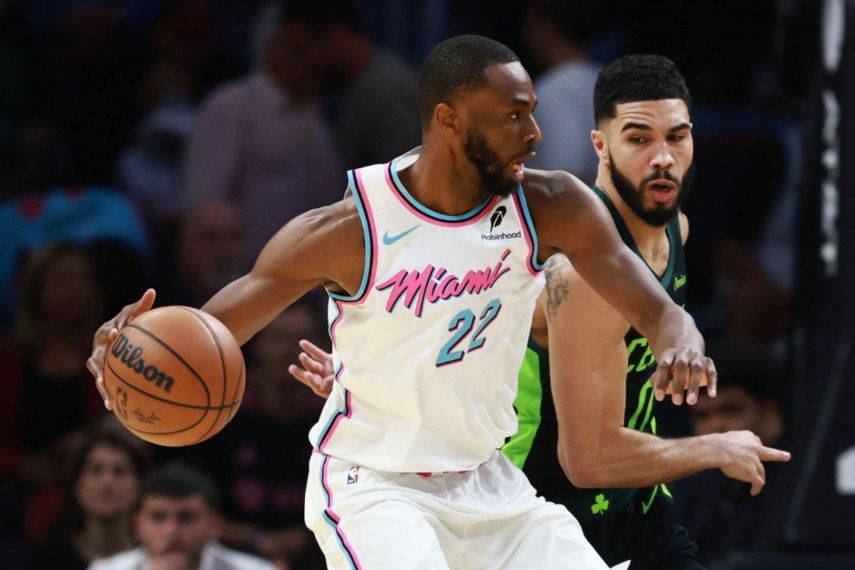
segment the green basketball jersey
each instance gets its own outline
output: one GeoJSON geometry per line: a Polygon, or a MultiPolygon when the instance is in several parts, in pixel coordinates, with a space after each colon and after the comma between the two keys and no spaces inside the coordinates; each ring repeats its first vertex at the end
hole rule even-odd
{"type": "MultiPolygon", "coordinates": [[[[553,502],[564,504],[582,522],[614,512],[634,496],[638,489],[581,489],[574,487],[560,467],[556,453],[558,437],[557,420],[551,393],[548,354],[547,350],[530,340],[520,372],[518,393],[515,404],[519,422],[519,431],[508,440],[502,451],[523,470],[540,495],[553,502]]],[[[630,329],[625,338],[628,354],[625,420],[625,427],[656,434],[656,421],[653,410],[655,400],[649,379],[656,368],[655,359],[647,341],[634,329],[630,329]]],[[[656,276],[671,298],[680,306],[685,304],[686,276],[684,252],[678,218],[676,217],[665,226],[671,249],[665,273],[656,276]]],[[[641,253],[616,207],[599,187],[593,189],[607,206],[623,241],[641,258],[641,253]]],[[[651,504],[658,492],[670,493],[663,484],[648,490],[650,496],[642,499],[642,506],[651,504]]]]}

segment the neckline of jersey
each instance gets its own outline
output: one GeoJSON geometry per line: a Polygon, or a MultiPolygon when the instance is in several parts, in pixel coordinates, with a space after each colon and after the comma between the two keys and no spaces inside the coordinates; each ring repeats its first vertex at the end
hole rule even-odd
{"type": "Polygon", "coordinates": [[[668,262],[664,272],[660,275],[651,267],[640,251],[620,212],[609,197],[601,187],[594,185],[593,190],[605,204],[612,215],[619,233],[623,240],[638,257],[643,261],[645,265],[658,280],[663,287],[667,288],[673,274],[676,254],[675,244],[671,220],[665,226],[666,234],[669,244],[668,262]]]}
{"type": "Polygon", "coordinates": [[[398,161],[413,154],[422,147],[417,147],[392,160],[388,166],[390,177],[397,192],[409,205],[421,214],[433,221],[445,224],[464,224],[471,222],[484,212],[491,203],[499,197],[497,196],[489,196],[481,203],[471,210],[462,214],[456,215],[451,215],[438,212],[426,206],[414,198],[409,192],[399,178],[397,165],[398,161]]]}

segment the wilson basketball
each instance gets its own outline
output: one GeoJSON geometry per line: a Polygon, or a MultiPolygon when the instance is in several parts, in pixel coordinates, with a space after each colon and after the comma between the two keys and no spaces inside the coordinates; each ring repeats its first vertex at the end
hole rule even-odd
{"type": "Polygon", "coordinates": [[[243,396],[245,381],[244,361],[239,345],[230,332],[219,320],[200,310],[181,306],[168,306],[145,312],[123,328],[109,350],[104,371],[104,380],[114,412],[123,425],[140,438],[164,446],[186,446],[206,440],[220,431],[236,413],[243,396]]]}

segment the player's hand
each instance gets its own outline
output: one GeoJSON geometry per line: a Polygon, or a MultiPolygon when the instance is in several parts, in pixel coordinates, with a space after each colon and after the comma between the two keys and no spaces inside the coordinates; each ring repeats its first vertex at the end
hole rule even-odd
{"type": "Polygon", "coordinates": [[[326,398],[331,394],[334,378],[334,371],[332,355],[326,352],[307,340],[300,340],[299,345],[303,351],[299,356],[299,365],[293,364],[289,366],[288,371],[292,376],[307,386],[317,395],[326,398]]]}
{"type": "Polygon", "coordinates": [[[697,403],[700,387],[706,386],[709,397],[716,397],[717,381],[717,372],[713,361],[698,350],[686,346],[678,348],[673,348],[665,350],[658,361],[657,369],[651,378],[651,383],[654,389],[656,399],[661,402],[667,394],[671,394],[672,400],[675,405],[681,405],[683,401],[683,392],[686,392],[686,402],[690,405],[697,403]]]}
{"type": "Polygon", "coordinates": [[[766,482],[766,476],[763,461],[774,461],[785,462],[790,460],[790,453],[782,450],[764,446],[759,437],[750,431],[732,431],[715,435],[719,438],[725,458],[719,467],[724,474],[731,478],[750,483],[751,487],[750,491],[751,495],[755,496],[760,493],[766,482]]]}
{"type": "Polygon", "coordinates": [[[111,410],[110,397],[104,385],[103,371],[105,366],[107,351],[117,336],[120,330],[141,314],[151,309],[154,303],[156,294],[154,289],[149,288],[139,300],[124,307],[117,315],[100,326],[94,336],[92,353],[86,363],[87,368],[94,377],[97,388],[104,402],[105,408],[111,410]]]}

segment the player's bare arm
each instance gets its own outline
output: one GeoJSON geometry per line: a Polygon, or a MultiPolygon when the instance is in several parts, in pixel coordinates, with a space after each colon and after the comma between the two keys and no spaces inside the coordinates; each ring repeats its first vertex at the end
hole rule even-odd
{"type": "Polygon", "coordinates": [[[547,281],[545,290],[538,302],[538,310],[547,322],[552,388],[559,429],[559,462],[570,480],[578,487],[602,488],[615,487],[646,487],[688,476],[704,469],[721,468],[727,475],[752,484],[752,493],[759,493],[765,483],[762,461],[787,461],[789,453],[766,447],[751,432],[738,432],[669,440],[624,427],[627,354],[624,339],[629,323],[585,281],[562,254],[549,259],[545,270],[547,281]]]}
{"type": "MultiPolygon", "coordinates": [[[[364,260],[364,239],[361,222],[354,200],[348,197],[340,202],[304,213],[286,224],[266,245],[249,273],[226,286],[209,300],[202,309],[222,321],[241,344],[247,341],[293,302],[314,287],[323,286],[332,291],[352,293],[357,290],[362,277],[364,260]]],[[[87,367],[96,379],[96,386],[104,399],[106,407],[110,407],[103,383],[103,371],[107,348],[124,326],[154,305],[155,291],[150,289],[136,302],[128,305],[114,317],[102,325],[95,334],[92,354],[87,362],[87,367]]]]}
{"type": "Polygon", "coordinates": [[[242,345],[289,305],[311,289],[322,286],[334,292],[345,292],[349,294],[357,290],[363,273],[364,252],[362,227],[354,200],[349,197],[335,204],[307,212],[287,224],[265,246],[250,273],[229,284],[211,298],[202,308],[222,321],[242,345]]]}
{"type": "Polygon", "coordinates": [[[710,394],[714,394],[716,374],[714,364],[704,354],[704,342],[691,317],[671,301],[642,261],[623,244],[605,207],[585,185],[566,172],[527,171],[526,195],[534,220],[539,242],[539,259],[543,260],[557,253],[564,253],[571,261],[576,271],[633,326],[648,339],[659,364],[653,379],[656,396],[660,401],[669,390],[675,403],[682,403],[684,389],[688,403],[696,403],[699,387],[708,381],[710,394]]]}

